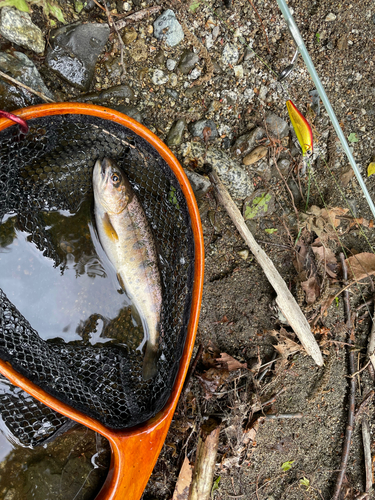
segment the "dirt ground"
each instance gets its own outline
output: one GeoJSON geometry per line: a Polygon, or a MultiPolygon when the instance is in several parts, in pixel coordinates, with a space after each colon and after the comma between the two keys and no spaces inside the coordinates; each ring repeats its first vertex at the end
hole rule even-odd
{"type": "MultiPolygon", "coordinates": [[[[147,34],[156,16],[135,24],[133,28],[148,48],[148,58],[135,60],[132,44],[125,46],[124,56],[127,72],[122,79],[107,72],[108,63],[121,53],[114,37],[99,60],[92,91],[127,82],[135,92],[134,106],[140,111],[144,123],[164,141],[173,122],[183,117],[187,123],[203,118],[212,118],[219,130],[219,137],[210,143],[234,159],[232,147],[238,137],[263,124],[265,115],[271,111],[289,122],[285,102],[287,94],[311,122],[315,141],[315,153],[306,174],[301,174],[302,158],[292,140],[272,141],[261,169],[257,163],[244,167],[254,188],[273,193],[275,208],[260,218],[248,221],[249,228],[276,266],[295,297],[302,297],[301,303],[324,356],[325,365],[320,368],[305,354],[275,305],[275,293],[211,189],[199,201],[205,241],[205,282],[196,351],[201,343],[204,352],[180,402],[164,446],[144,494],[144,500],[170,500],[185,456],[194,464],[199,428],[211,416],[221,425],[212,496],[216,500],[237,498],[263,500],[331,499],[339,469],[348,411],[348,329],[345,325],[343,292],[328,306],[326,302],[344,288],[338,257],[343,248],[348,256],[364,252],[374,253],[374,237],[370,212],[322,105],[318,115],[308,92],[315,89],[301,57],[282,90],[275,76],[289,64],[296,49],[275,1],[230,0],[206,0],[141,2],[133,0],[133,10],[159,4],[174,11],[203,44],[218,25],[220,34],[208,52],[215,70],[209,79],[193,87],[188,76],[179,74],[176,87],[152,83],[152,70],[164,67],[168,58],[178,61],[184,49],[193,47],[186,38],[174,49],[147,34]],[[236,78],[233,66],[222,64],[222,49],[227,42],[237,45],[244,77],[236,78]],[[316,244],[332,251],[332,268],[323,265],[311,248],[316,244]],[[246,366],[231,371],[231,366],[214,362],[224,352],[246,366]],[[316,277],[314,296],[301,296],[301,282],[316,277]],[[274,158],[289,158],[291,167],[280,175],[273,165],[274,158]],[[297,271],[294,262],[302,252],[309,256],[310,265],[297,271]],[[260,381],[261,367],[277,354],[277,359],[260,381]],[[330,213],[335,223],[320,212],[324,208],[337,210],[330,213]]],[[[289,5],[346,137],[350,136],[353,153],[364,178],[375,153],[375,3],[371,0],[356,2],[333,0],[290,0],[289,5]]],[[[367,362],[366,353],[373,312],[373,284],[369,276],[350,288],[350,303],[354,315],[355,360],[360,370],[367,362]]],[[[341,499],[353,499],[365,491],[365,479],[361,424],[367,414],[372,434],[375,424],[373,403],[370,397],[357,416],[341,499]]],[[[75,100],[80,92],[50,75],[41,58],[36,62],[47,85],[60,100],[75,100]]],[[[374,389],[374,382],[366,369],[357,378],[356,409],[374,389]]],[[[186,128],[181,145],[171,148],[185,168],[201,172],[197,163],[183,156],[185,147],[195,140],[186,128]]],[[[105,19],[105,13],[76,14],[66,7],[69,21],[105,19]]],[[[374,176],[365,180],[372,197],[375,193],[374,176]]],[[[207,74],[207,57],[199,60],[202,76],[207,74]]],[[[34,13],[38,25],[46,20],[34,13]]]]}

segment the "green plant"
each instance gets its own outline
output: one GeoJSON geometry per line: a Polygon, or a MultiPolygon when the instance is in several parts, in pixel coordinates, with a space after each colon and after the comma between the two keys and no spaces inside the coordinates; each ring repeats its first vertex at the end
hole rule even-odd
{"type": "Polygon", "coordinates": [[[277,232],[277,228],[267,228],[269,229],[265,229],[265,232],[268,234],[272,234],[276,232],[277,232]]]}
{"type": "Polygon", "coordinates": [[[291,467],[294,462],[294,460],[290,461],[288,461],[283,463],[281,466],[282,470],[285,472],[289,471],[291,467]]]}
{"type": "Polygon", "coordinates": [[[310,482],[307,478],[303,477],[304,478],[300,479],[300,483],[301,485],[306,487],[306,491],[308,491],[310,487],[310,482]]]}
{"type": "Polygon", "coordinates": [[[14,7],[19,10],[23,12],[30,12],[29,3],[30,5],[34,4],[42,7],[44,14],[48,17],[51,15],[55,17],[59,22],[65,23],[65,21],[61,8],[56,4],[52,1],[46,0],[0,0],[0,8],[7,6],[14,7]]]}
{"type": "Polygon", "coordinates": [[[319,43],[320,43],[321,37],[320,33],[317,32],[315,35],[316,38],[316,42],[319,43]]]}
{"type": "Polygon", "coordinates": [[[348,137],[349,138],[347,138],[350,143],[354,143],[359,142],[359,140],[356,134],[357,133],[350,133],[348,137]]]}
{"type": "Polygon", "coordinates": [[[211,498],[212,500],[214,496],[214,492],[219,489],[219,485],[221,478],[221,476],[220,476],[214,481],[211,491],[211,498]]]}

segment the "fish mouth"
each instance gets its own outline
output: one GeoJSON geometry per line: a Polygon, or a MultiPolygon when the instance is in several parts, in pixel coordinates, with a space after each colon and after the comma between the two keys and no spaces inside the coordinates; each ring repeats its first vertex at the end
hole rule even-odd
{"type": "Polygon", "coordinates": [[[104,158],[101,163],[101,174],[104,179],[105,176],[107,171],[111,165],[111,161],[107,158],[104,158]]]}

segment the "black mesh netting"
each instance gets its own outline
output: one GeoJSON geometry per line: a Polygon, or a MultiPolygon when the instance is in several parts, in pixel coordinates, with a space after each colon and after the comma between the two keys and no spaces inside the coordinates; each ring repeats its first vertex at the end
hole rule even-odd
{"type": "MultiPolygon", "coordinates": [[[[59,267],[62,258],[50,238],[39,212],[65,209],[73,213],[77,211],[86,195],[92,191],[92,170],[96,159],[113,158],[125,171],[142,204],[152,229],[160,258],[159,264],[163,287],[162,332],[157,376],[145,382],[140,375],[143,356],[139,351],[114,344],[81,345],[43,340],[6,296],[6,290],[0,290],[0,357],[10,362],[15,369],[54,396],[111,428],[121,429],[141,423],[157,413],[165,404],[174,382],[183,348],[190,311],[194,260],[194,243],[186,201],[177,180],[167,164],[152,146],[129,129],[114,122],[85,115],[58,115],[28,121],[31,131],[25,136],[19,135],[18,126],[13,126],[0,133],[0,224],[6,214],[16,214],[18,227],[30,234],[28,239],[59,267]]],[[[0,409],[3,420],[12,432],[22,443],[31,446],[51,435],[66,422],[65,418],[49,410],[19,389],[0,395],[0,409]],[[11,409],[15,407],[22,411],[13,412],[13,418],[11,409]]]]}

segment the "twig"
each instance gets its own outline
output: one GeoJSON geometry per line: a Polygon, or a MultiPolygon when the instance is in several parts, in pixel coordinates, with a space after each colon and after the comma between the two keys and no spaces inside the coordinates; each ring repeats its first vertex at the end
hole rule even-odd
{"type": "Polygon", "coordinates": [[[355,413],[355,421],[360,415],[360,414],[364,412],[364,410],[374,396],[375,392],[374,390],[373,390],[368,393],[359,405],[355,413]]]}
{"type": "Polygon", "coordinates": [[[151,15],[155,14],[161,10],[161,6],[154,6],[149,8],[141,10],[140,10],[133,14],[128,16],[124,19],[116,23],[116,27],[118,31],[119,30],[125,27],[130,23],[139,21],[151,15]]]}
{"type": "Polygon", "coordinates": [[[363,371],[367,368],[370,363],[370,359],[361,369],[352,374],[347,376],[347,378],[353,378],[360,374],[363,371]]]}
{"type": "Polygon", "coordinates": [[[362,422],[362,433],[364,453],[365,470],[366,480],[366,484],[365,493],[369,495],[372,489],[373,482],[372,481],[372,470],[371,447],[371,441],[369,425],[367,416],[364,416],[362,422]]]}
{"type": "Polygon", "coordinates": [[[370,336],[368,345],[367,354],[371,362],[373,368],[370,372],[372,376],[373,379],[374,377],[375,363],[375,353],[374,355],[375,347],[375,320],[373,317],[372,320],[372,324],[370,336]]]}
{"type": "Polygon", "coordinates": [[[267,48],[268,46],[268,52],[271,53],[271,51],[269,45],[268,37],[264,27],[263,22],[259,14],[252,1],[253,0],[249,0],[250,3],[252,7],[256,13],[259,19],[264,33],[266,38],[267,48]]]}
{"type": "MultiPolygon", "coordinates": [[[[356,384],[355,378],[349,378],[349,399],[347,423],[339,474],[337,478],[334,492],[332,500],[338,500],[346,470],[349,454],[354,425],[355,400],[356,384]]],[[[344,303],[345,313],[347,320],[347,327],[350,335],[348,340],[349,344],[353,344],[354,338],[354,331],[352,323],[349,295],[348,289],[344,291],[344,303]]],[[[353,351],[349,349],[349,371],[352,376],[355,372],[355,360],[353,351]]],[[[342,265],[344,283],[347,279],[347,268],[344,255],[341,251],[340,258],[342,265]]]]}
{"type": "Polygon", "coordinates": [[[267,420],[280,419],[282,419],[287,418],[285,419],[303,418],[303,414],[299,412],[297,413],[283,414],[279,413],[275,414],[267,414],[259,418],[263,418],[267,420]]]}
{"type": "Polygon", "coordinates": [[[263,407],[268,405],[271,404],[276,401],[277,397],[286,391],[286,388],[284,387],[277,393],[268,400],[262,403],[261,404],[262,409],[263,407]]]}
{"type": "Polygon", "coordinates": [[[270,369],[272,365],[276,360],[277,354],[275,351],[272,358],[272,360],[264,365],[261,366],[261,368],[265,367],[265,369],[259,374],[258,378],[258,382],[260,382],[265,376],[270,369]]]}
{"type": "Polygon", "coordinates": [[[292,294],[271,260],[264,251],[258,244],[252,234],[249,230],[240,212],[214,170],[208,175],[211,182],[215,189],[217,197],[228,213],[239,232],[252,252],[258,263],[262,268],[269,282],[270,282],[277,294],[276,302],[279,307],[298,337],[306,351],[312,357],[318,366],[323,366],[323,361],[322,354],[315,338],[311,332],[310,327],[306,319],[292,294]]]}
{"type": "Polygon", "coordinates": [[[184,388],[183,392],[185,395],[188,391],[191,385],[191,378],[195,371],[197,365],[202,355],[203,351],[203,344],[200,344],[196,355],[193,362],[190,367],[185,380],[184,388]]]}
{"type": "MultiPolygon", "coordinates": [[[[118,28],[113,20],[113,19],[107,5],[107,2],[104,0],[105,11],[107,16],[109,26],[114,28],[118,38],[120,46],[120,62],[122,69],[121,76],[125,74],[126,70],[124,62],[124,43],[119,33],[118,28]]],[[[100,6],[97,1],[98,0],[94,0],[95,3],[100,6]]]]}
{"type": "Polygon", "coordinates": [[[0,76],[3,78],[8,80],[14,84],[23,88],[32,93],[36,95],[42,99],[47,102],[56,102],[52,99],[51,99],[40,92],[35,90],[28,86],[13,78],[6,74],[1,71],[0,72],[0,76]]]}

